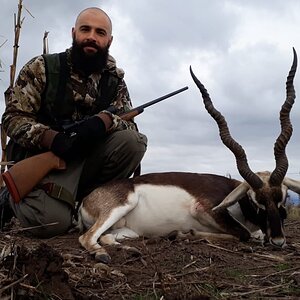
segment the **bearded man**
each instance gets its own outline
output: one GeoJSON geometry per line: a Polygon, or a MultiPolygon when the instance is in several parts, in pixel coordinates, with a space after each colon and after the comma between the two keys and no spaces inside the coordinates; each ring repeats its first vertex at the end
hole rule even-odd
{"type": "MultiPolygon", "coordinates": [[[[132,121],[124,121],[118,115],[131,109],[132,107],[128,91],[125,83],[123,70],[116,67],[115,59],[108,52],[113,39],[111,18],[102,10],[93,6],[80,12],[72,29],[73,46],[61,53],[42,55],[32,59],[21,70],[2,118],[3,127],[10,139],[7,149],[8,160],[19,161],[27,157],[50,150],[59,157],[66,161],[67,170],[50,172],[33,191],[17,204],[9,196],[9,204],[23,227],[33,227],[31,233],[38,237],[46,238],[66,232],[72,224],[76,203],[96,187],[111,180],[130,177],[138,167],[146,150],[147,140],[145,136],[137,131],[136,124],[132,121]],[[115,108],[114,115],[108,108],[112,106],[115,108]]],[[[8,195],[3,190],[1,195],[8,195]]]]}

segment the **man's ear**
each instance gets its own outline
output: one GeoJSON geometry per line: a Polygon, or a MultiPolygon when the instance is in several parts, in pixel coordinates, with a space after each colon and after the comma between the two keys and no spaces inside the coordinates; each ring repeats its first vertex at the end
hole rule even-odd
{"type": "Polygon", "coordinates": [[[110,48],[111,45],[113,40],[113,36],[111,36],[111,38],[108,45],[109,45],[110,48]]]}

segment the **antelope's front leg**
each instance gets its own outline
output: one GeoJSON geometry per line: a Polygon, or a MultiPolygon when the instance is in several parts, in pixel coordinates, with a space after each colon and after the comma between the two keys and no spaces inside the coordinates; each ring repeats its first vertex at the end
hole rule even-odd
{"type": "Polygon", "coordinates": [[[105,230],[102,229],[104,224],[103,224],[102,220],[97,220],[91,228],[86,232],[79,237],[79,241],[82,247],[86,249],[91,255],[95,255],[96,260],[106,264],[110,262],[111,259],[109,255],[104,248],[103,248],[99,245],[97,241],[99,237],[105,230]]]}
{"type": "MultiPolygon", "coordinates": [[[[80,243],[90,254],[95,255],[95,260],[108,264],[111,260],[109,255],[104,248],[99,245],[98,240],[101,236],[101,235],[132,210],[136,206],[138,202],[136,198],[136,201],[129,201],[127,204],[113,208],[107,215],[101,215],[97,218],[95,223],[83,234],[79,238],[80,243]]],[[[81,212],[81,215],[87,217],[88,213],[87,211],[84,211],[84,207],[81,212]]]]}

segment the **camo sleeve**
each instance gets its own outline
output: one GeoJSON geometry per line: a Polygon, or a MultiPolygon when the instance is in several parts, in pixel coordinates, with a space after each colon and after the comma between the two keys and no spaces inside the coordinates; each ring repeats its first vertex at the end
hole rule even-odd
{"type": "Polygon", "coordinates": [[[44,90],[46,78],[45,73],[45,66],[43,56],[38,56],[29,61],[21,70],[14,86],[12,90],[4,113],[2,117],[2,121],[3,127],[9,137],[16,142],[24,147],[33,149],[36,148],[40,148],[40,138],[44,131],[49,128],[49,127],[37,122],[37,115],[41,105],[41,94],[44,90]]]}

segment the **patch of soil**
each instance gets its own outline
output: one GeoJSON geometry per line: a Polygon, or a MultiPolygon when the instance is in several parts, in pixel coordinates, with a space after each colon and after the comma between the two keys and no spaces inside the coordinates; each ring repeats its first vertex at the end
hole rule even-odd
{"type": "Polygon", "coordinates": [[[133,256],[124,250],[113,247],[105,247],[113,260],[109,265],[104,265],[95,261],[92,257],[80,247],[78,240],[79,232],[74,232],[47,240],[34,239],[27,236],[16,224],[4,232],[0,233],[0,247],[1,251],[0,264],[0,299],[7,299],[111,299],[262,299],[300,299],[300,221],[286,221],[287,248],[282,249],[274,248],[269,245],[265,246],[254,242],[219,241],[202,239],[198,240],[188,239],[171,241],[163,238],[151,239],[128,240],[125,244],[136,247],[143,255],[133,256]]]}

